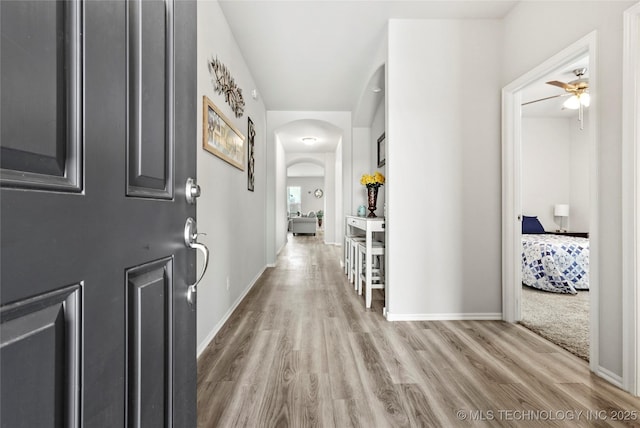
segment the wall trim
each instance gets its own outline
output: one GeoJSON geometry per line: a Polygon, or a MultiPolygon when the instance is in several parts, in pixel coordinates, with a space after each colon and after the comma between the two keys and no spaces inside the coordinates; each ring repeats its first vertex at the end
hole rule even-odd
{"type": "Polygon", "coordinates": [[[455,313],[433,314],[397,314],[386,312],[386,319],[389,321],[438,321],[461,320],[502,320],[502,313],[455,313]]]}
{"type": "Polygon", "coordinates": [[[640,79],[640,44],[637,40],[640,36],[640,2],[624,12],[623,55],[623,84],[626,89],[623,93],[622,128],[622,227],[623,233],[622,262],[623,266],[622,351],[622,388],[634,395],[640,395],[640,324],[640,232],[640,223],[637,218],[640,211],[640,127],[638,120],[640,112],[640,79]]]}
{"type": "Polygon", "coordinates": [[[250,283],[244,291],[238,298],[221,319],[213,328],[201,343],[198,345],[197,350],[196,358],[199,358],[204,351],[220,330],[229,319],[235,310],[251,290],[269,266],[265,265],[262,269],[250,283]]]}
{"type": "Polygon", "coordinates": [[[605,368],[599,365],[594,371],[596,375],[604,379],[618,388],[622,388],[622,377],[605,368]]]}

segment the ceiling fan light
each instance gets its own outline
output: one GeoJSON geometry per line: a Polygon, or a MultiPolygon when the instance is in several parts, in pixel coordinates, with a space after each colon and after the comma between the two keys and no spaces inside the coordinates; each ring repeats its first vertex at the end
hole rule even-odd
{"type": "Polygon", "coordinates": [[[573,95],[567,99],[563,104],[564,107],[568,109],[572,109],[574,110],[579,108],[580,106],[580,101],[576,95],[573,95]]]}
{"type": "Polygon", "coordinates": [[[589,107],[590,103],[590,96],[588,93],[584,93],[580,95],[580,103],[585,107],[589,107]]]}

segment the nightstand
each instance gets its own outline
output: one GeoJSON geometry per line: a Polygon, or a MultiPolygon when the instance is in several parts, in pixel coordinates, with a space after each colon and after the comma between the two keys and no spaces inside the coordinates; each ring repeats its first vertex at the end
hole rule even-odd
{"type": "Polygon", "coordinates": [[[546,232],[546,234],[561,235],[565,236],[578,237],[585,238],[589,238],[589,233],[587,232],[573,232],[569,231],[565,232],[549,231],[546,232]]]}

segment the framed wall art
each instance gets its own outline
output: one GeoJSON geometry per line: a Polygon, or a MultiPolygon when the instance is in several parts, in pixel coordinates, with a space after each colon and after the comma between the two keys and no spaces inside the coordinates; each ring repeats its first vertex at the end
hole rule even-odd
{"type": "Polygon", "coordinates": [[[255,133],[256,135],[254,123],[249,116],[248,119],[248,157],[247,161],[248,179],[248,190],[254,192],[255,179],[254,170],[255,164],[254,153],[255,133]]]}
{"type": "Polygon", "coordinates": [[[377,167],[381,167],[385,165],[386,161],[386,156],[385,137],[385,133],[384,133],[378,138],[377,143],[377,167]]]}
{"type": "Polygon", "coordinates": [[[203,149],[211,153],[229,163],[239,169],[244,171],[245,151],[245,138],[239,130],[233,126],[231,122],[213,103],[208,97],[203,96],[203,149]]]}

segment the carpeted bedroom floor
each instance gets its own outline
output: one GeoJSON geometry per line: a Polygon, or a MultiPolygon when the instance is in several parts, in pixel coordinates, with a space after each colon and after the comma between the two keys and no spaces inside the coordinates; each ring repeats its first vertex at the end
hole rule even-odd
{"type": "Polygon", "coordinates": [[[577,295],[563,294],[542,291],[526,286],[522,286],[521,324],[543,337],[585,360],[589,361],[589,291],[579,291],[577,295]]]}

